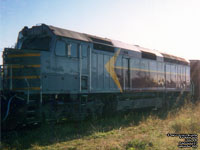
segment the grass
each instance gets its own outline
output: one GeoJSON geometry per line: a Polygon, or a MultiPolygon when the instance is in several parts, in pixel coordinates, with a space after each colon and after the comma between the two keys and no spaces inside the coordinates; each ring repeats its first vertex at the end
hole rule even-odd
{"type": "MultiPolygon", "coordinates": [[[[81,149],[86,150],[91,150],[95,149],[100,150],[102,149],[109,150],[174,150],[178,149],[178,142],[182,140],[177,137],[166,137],[167,133],[192,133],[200,135],[200,103],[194,104],[186,102],[184,106],[179,108],[175,108],[168,111],[159,111],[155,112],[143,110],[121,114],[117,114],[112,117],[103,118],[96,120],[90,120],[82,122],[76,122],[70,123],[66,122],[58,124],[45,124],[37,128],[22,130],[24,131],[15,131],[7,133],[2,138],[2,148],[6,150],[11,150],[9,149],[18,150],[24,149],[35,150],[77,150],[81,149]]],[[[192,148],[186,148],[189,150],[192,148]]]]}

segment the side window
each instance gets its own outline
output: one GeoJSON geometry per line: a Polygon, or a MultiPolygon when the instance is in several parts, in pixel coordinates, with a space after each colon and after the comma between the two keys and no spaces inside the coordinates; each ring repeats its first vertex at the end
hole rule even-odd
{"type": "Polygon", "coordinates": [[[78,44],[74,43],[71,43],[71,57],[78,57],[78,44]]]}
{"type": "Polygon", "coordinates": [[[66,56],[67,46],[65,42],[60,40],[59,40],[56,42],[55,53],[58,57],[59,56],[66,56]]]}

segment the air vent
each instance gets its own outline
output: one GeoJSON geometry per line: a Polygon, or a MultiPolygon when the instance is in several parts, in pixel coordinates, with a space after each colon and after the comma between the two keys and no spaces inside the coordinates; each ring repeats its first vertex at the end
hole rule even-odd
{"type": "Polygon", "coordinates": [[[174,63],[178,64],[187,65],[189,64],[186,62],[174,59],[164,57],[164,62],[174,63]]]}
{"type": "Polygon", "coordinates": [[[113,47],[106,45],[94,43],[93,46],[94,49],[99,50],[110,52],[114,52],[114,47],[113,47]]]}
{"type": "Polygon", "coordinates": [[[93,42],[101,44],[112,45],[110,46],[114,45],[109,41],[104,40],[96,38],[94,38],[90,37],[93,42]]]}
{"type": "Polygon", "coordinates": [[[156,60],[156,55],[152,53],[142,51],[142,58],[150,59],[155,60],[156,60]]]}
{"type": "Polygon", "coordinates": [[[162,54],[164,57],[164,62],[175,63],[177,64],[188,65],[188,62],[184,61],[183,59],[172,55],[167,55],[169,54],[162,53],[162,54]]]}

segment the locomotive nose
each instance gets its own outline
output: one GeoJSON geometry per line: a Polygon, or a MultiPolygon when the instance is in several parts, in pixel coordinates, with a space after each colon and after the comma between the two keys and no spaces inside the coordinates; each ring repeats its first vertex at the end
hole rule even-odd
{"type": "Polygon", "coordinates": [[[4,56],[4,80],[5,78],[4,85],[4,89],[6,89],[16,91],[23,91],[28,89],[31,90],[40,90],[40,64],[41,66],[40,59],[40,51],[26,50],[19,50],[9,49],[5,49],[3,56],[4,56]]]}

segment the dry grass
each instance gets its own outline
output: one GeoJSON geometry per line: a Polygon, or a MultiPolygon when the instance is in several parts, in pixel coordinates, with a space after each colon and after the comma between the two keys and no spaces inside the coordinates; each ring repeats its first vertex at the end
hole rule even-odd
{"type": "MultiPolygon", "coordinates": [[[[106,118],[97,120],[90,121],[86,121],[82,123],[73,123],[69,124],[67,123],[54,126],[55,125],[45,125],[39,128],[33,129],[33,131],[28,130],[21,132],[15,132],[10,135],[5,136],[8,139],[4,139],[2,143],[4,149],[13,149],[48,150],[77,150],[81,149],[86,150],[94,150],[92,149],[101,150],[101,149],[108,150],[174,150],[178,149],[178,141],[182,141],[177,137],[167,137],[166,134],[169,133],[192,133],[200,135],[200,104],[186,103],[183,107],[174,109],[167,112],[143,112],[145,113],[137,112],[133,112],[110,118],[106,118]]],[[[189,150],[192,148],[187,148],[189,150]]]]}

